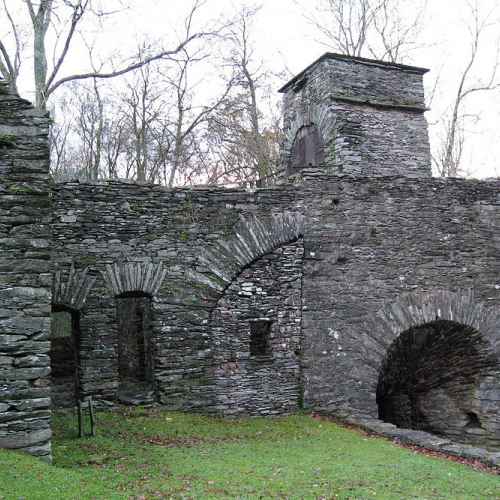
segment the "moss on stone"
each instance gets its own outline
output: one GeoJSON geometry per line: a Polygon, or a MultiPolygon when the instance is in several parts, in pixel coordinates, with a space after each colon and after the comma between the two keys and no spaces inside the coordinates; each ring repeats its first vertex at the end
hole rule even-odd
{"type": "Polygon", "coordinates": [[[129,202],[129,210],[137,214],[144,214],[148,211],[147,210],[141,203],[137,202],[129,202]]]}
{"type": "Polygon", "coordinates": [[[7,189],[10,193],[17,194],[38,194],[37,190],[32,188],[33,187],[23,184],[11,184],[7,189]]]}
{"type": "Polygon", "coordinates": [[[179,235],[179,238],[180,240],[185,242],[189,240],[189,233],[187,231],[183,230],[182,230],[179,235]]]}
{"type": "Polygon", "coordinates": [[[86,256],[82,256],[79,260],[79,262],[82,266],[83,267],[91,265],[95,265],[98,261],[98,257],[97,256],[87,255],[86,256]]]}
{"type": "Polygon", "coordinates": [[[15,147],[16,136],[12,134],[0,134],[0,149],[11,149],[15,147]]]}
{"type": "Polygon", "coordinates": [[[189,195],[184,202],[181,207],[182,217],[186,222],[194,224],[198,222],[199,218],[197,213],[197,209],[194,206],[193,201],[191,196],[189,195]]]}
{"type": "Polygon", "coordinates": [[[217,275],[213,273],[211,273],[207,275],[210,280],[219,285],[223,288],[226,288],[227,284],[227,282],[217,275]]]}

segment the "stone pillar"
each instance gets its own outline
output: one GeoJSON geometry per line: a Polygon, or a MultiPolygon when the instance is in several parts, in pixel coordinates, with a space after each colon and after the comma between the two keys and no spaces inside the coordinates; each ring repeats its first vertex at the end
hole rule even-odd
{"type": "Polygon", "coordinates": [[[51,453],[49,332],[51,295],[50,250],[50,230],[49,226],[50,206],[48,173],[49,165],[48,133],[49,121],[47,114],[36,111],[30,103],[9,92],[7,84],[1,80],[0,85],[0,447],[23,450],[50,461],[51,453]]]}
{"type": "Polygon", "coordinates": [[[428,71],[422,68],[335,54],[326,53],[290,81],[280,90],[284,95],[284,141],[282,151],[283,176],[300,176],[303,170],[316,171],[320,174],[343,175],[362,177],[396,176],[419,177],[431,177],[430,151],[427,124],[424,115],[426,109],[422,76],[428,71]]]}

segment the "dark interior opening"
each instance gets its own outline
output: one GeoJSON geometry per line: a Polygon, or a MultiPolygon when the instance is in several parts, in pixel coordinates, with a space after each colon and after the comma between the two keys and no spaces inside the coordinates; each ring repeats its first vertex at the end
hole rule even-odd
{"type": "Polygon", "coordinates": [[[129,394],[140,393],[149,390],[153,380],[151,334],[151,297],[145,294],[137,292],[130,292],[116,298],[118,326],[118,362],[120,385],[120,392],[129,394]]]}
{"type": "Polygon", "coordinates": [[[377,391],[377,401],[380,419],[404,428],[422,430],[446,436],[458,441],[477,443],[483,438],[477,430],[481,428],[483,419],[481,404],[480,383],[486,377],[498,372],[498,363],[489,345],[476,329],[451,321],[437,320],[430,323],[407,330],[398,337],[390,347],[380,373],[377,391]]]}
{"type": "Polygon", "coordinates": [[[317,128],[313,123],[298,130],[292,146],[290,162],[288,168],[288,173],[291,174],[295,173],[308,166],[319,166],[324,160],[324,150],[321,138],[317,128]]]}
{"type": "Polygon", "coordinates": [[[64,407],[73,407],[76,403],[76,398],[79,397],[79,378],[78,374],[79,360],[80,330],[80,313],[67,307],[56,305],[52,307],[51,324],[51,342],[50,353],[51,375],[51,391],[52,405],[59,408],[64,407]]]}
{"type": "Polygon", "coordinates": [[[271,353],[270,334],[271,330],[271,321],[267,320],[250,321],[250,356],[269,356],[271,353]]]}
{"type": "Polygon", "coordinates": [[[479,418],[477,414],[473,412],[466,412],[466,414],[469,420],[468,421],[466,425],[466,427],[471,428],[481,428],[481,424],[479,418]]]}

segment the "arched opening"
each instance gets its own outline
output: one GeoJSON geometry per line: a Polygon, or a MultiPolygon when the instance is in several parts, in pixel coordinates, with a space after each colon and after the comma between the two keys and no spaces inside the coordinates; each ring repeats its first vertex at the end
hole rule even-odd
{"type": "Polygon", "coordinates": [[[300,237],[259,257],[242,269],[225,290],[212,312],[209,323],[212,360],[217,412],[227,415],[276,415],[296,411],[303,400],[302,387],[302,360],[300,354],[302,342],[302,305],[301,300],[304,247],[300,237]]]}
{"type": "Polygon", "coordinates": [[[289,174],[292,174],[300,170],[305,167],[312,166],[319,166],[324,160],[324,149],[321,137],[318,129],[314,124],[310,124],[299,129],[294,139],[291,150],[290,161],[288,167],[289,174]]]}
{"type": "Polygon", "coordinates": [[[151,329],[151,296],[139,291],[124,293],[116,297],[118,329],[118,360],[119,382],[119,398],[124,402],[132,404],[143,404],[151,401],[153,397],[153,379],[151,329]]]}
{"type": "Polygon", "coordinates": [[[389,348],[380,373],[377,390],[377,401],[380,419],[401,427],[432,432],[458,441],[493,447],[500,444],[500,423],[498,419],[498,408],[500,397],[500,374],[498,362],[488,343],[476,329],[453,321],[438,320],[404,331],[389,348]]]}
{"type": "Polygon", "coordinates": [[[51,317],[51,340],[50,353],[51,375],[51,390],[52,406],[58,408],[71,407],[75,406],[77,397],[79,397],[80,387],[80,382],[78,373],[79,363],[80,329],[80,312],[61,305],[53,305],[51,317]]]}

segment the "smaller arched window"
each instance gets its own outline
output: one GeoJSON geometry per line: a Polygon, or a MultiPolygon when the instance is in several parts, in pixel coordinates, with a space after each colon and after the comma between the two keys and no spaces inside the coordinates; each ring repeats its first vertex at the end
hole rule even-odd
{"type": "Polygon", "coordinates": [[[292,145],[289,164],[288,166],[289,174],[292,174],[300,170],[305,167],[312,166],[319,166],[324,160],[324,146],[318,129],[314,123],[301,128],[298,130],[292,145]]]}

